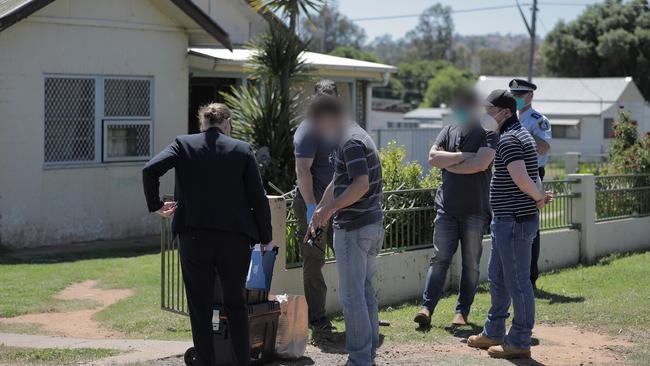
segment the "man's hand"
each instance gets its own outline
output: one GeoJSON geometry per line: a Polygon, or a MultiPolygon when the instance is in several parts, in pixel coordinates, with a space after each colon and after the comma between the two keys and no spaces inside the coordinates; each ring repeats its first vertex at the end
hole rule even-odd
{"type": "Polygon", "coordinates": [[[335,209],[327,204],[323,206],[318,206],[314,212],[310,224],[303,241],[306,242],[311,234],[315,237],[317,228],[324,228],[328,223],[335,211],[335,209]]]}
{"type": "Polygon", "coordinates": [[[542,209],[544,206],[554,201],[554,196],[553,192],[549,191],[546,191],[544,194],[544,198],[540,200],[536,201],[536,206],[537,204],[538,209],[542,209]]]}
{"type": "Polygon", "coordinates": [[[168,218],[172,216],[174,213],[177,207],[177,202],[169,201],[168,202],[164,202],[164,205],[158,210],[156,212],[158,215],[164,218],[168,218]]]}
{"type": "Polygon", "coordinates": [[[260,244],[260,251],[262,256],[264,256],[267,251],[272,251],[275,247],[274,243],[271,240],[271,242],[264,244],[260,244]]]}

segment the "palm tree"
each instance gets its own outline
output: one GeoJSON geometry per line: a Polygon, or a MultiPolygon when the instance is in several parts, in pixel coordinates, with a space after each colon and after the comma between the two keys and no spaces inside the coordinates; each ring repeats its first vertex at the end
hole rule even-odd
{"type": "Polygon", "coordinates": [[[299,15],[303,12],[306,16],[310,10],[318,10],[321,0],[255,0],[250,3],[261,11],[280,15],[288,20],[288,27],[280,20],[274,18],[270,23],[268,32],[249,43],[249,47],[254,50],[251,62],[254,70],[249,84],[232,89],[231,93],[222,95],[233,112],[235,127],[233,133],[236,137],[250,142],[257,151],[262,175],[265,182],[271,182],[284,191],[290,190],[295,182],[292,137],[301,116],[299,101],[300,97],[300,90],[291,86],[297,82],[306,80],[308,69],[299,56],[307,50],[307,44],[298,38],[295,31],[299,15]]]}

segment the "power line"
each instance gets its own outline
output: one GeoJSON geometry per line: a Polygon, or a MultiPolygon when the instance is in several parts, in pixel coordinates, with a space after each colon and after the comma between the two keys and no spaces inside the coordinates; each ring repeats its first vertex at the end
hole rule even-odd
{"type": "MultiPolygon", "coordinates": [[[[458,13],[462,13],[484,11],[504,9],[517,7],[514,5],[503,5],[501,6],[494,6],[488,7],[472,8],[455,10],[451,10],[451,14],[458,13]]],[[[361,18],[351,19],[354,21],[362,21],[381,20],[392,19],[409,18],[418,17],[422,14],[420,13],[416,14],[406,14],[402,15],[382,16],[361,18]]],[[[527,3],[526,6],[531,4],[527,3]]]]}
{"type": "MultiPolygon", "coordinates": [[[[516,5],[502,5],[500,6],[496,6],[451,10],[451,14],[465,13],[487,11],[515,8],[518,6],[516,5]]],[[[412,18],[421,17],[421,13],[418,14],[408,14],[398,15],[384,16],[368,17],[352,19],[352,21],[360,22],[361,21],[389,20],[393,19],[412,18]]],[[[594,3],[571,3],[561,2],[563,3],[555,2],[539,2],[538,5],[553,6],[588,6],[594,3]]],[[[533,3],[521,3],[522,6],[531,6],[533,3]]]]}

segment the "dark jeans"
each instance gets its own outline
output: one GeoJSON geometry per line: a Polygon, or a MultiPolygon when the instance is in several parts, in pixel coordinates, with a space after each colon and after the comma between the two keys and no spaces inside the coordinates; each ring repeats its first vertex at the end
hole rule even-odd
{"type": "Polygon", "coordinates": [[[212,319],[215,270],[219,276],[223,293],[224,308],[228,321],[232,343],[233,360],[239,365],[250,365],[250,342],[247,306],[243,295],[251,254],[251,239],[241,234],[218,231],[192,230],[180,233],[180,257],[190,316],[194,344],[202,364],[209,366],[216,365],[213,341],[212,319]]]}
{"type": "Polygon", "coordinates": [[[325,251],[328,245],[331,248],[333,235],[331,223],[317,244],[319,248],[311,247],[302,242],[306,232],[308,225],[306,218],[306,204],[298,189],[292,205],[298,224],[298,238],[301,243],[300,248],[303,261],[303,281],[305,297],[308,305],[308,319],[310,323],[316,321],[320,320],[326,317],[325,307],[326,303],[327,287],[325,280],[322,273],[322,269],[325,263],[325,251]]]}
{"type": "Polygon", "coordinates": [[[434,249],[426,279],[422,306],[433,312],[443,293],[443,288],[450,263],[460,241],[462,260],[462,271],[458,298],[455,311],[467,317],[474,299],[479,281],[479,267],[482,250],[482,241],[484,230],[489,218],[488,214],[476,214],[460,216],[447,215],[444,211],[438,210],[435,220],[434,239],[434,249]]]}
{"type": "Polygon", "coordinates": [[[520,348],[529,349],[531,345],[531,337],[535,319],[535,301],[533,289],[530,279],[530,270],[531,244],[539,225],[538,214],[531,219],[523,222],[516,222],[515,217],[494,217],[491,227],[492,237],[492,248],[488,268],[488,279],[490,287],[491,305],[484,327],[483,334],[492,339],[505,342],[520,348]],[[511,327],[506,338],[506,320],[510,315],[508,311],[512,304],[514,315],[511,327]]]}
{"type": "MultiPolygon", "coordinates": [[[[539,275],[538,263],[540,252],[540,233],[538,228],[532,244],[530,279],[534,287],[539,275]]],[[[543,180],[545,173],[545,167],[539,167],[538,169],[540,180],[543,180]]]]}

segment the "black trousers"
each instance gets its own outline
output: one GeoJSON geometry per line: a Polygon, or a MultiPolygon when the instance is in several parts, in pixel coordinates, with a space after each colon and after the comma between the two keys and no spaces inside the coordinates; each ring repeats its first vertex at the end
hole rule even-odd
{"type": "MultiPolygon", "coordinates": [[[[538,229],[535,237],[532,244],[531,266],[530,269],[530,279],[534,288],[539,275],[538,261],[540,253],[540,233],[539,229],[538,229]]],[[[545,167],[539,167],[538,169],[540,180],[543,180],[545,173],[545,167]]]]}
{"type": "Polygon", "coordinates": [[[221,281],[224,302],[223,306],[227,317],[232,341],[233,360],[239,365],[250,365],[250,342],[248,318],[248,312],[244,296],[244,290],[251,252],[251,239],[239,233],[201,230],[189,230],[180,233],[180,255],[183,276],[187,297],[194,345],[203,365],[212,366],[216,364],[213,342],[212,320],[215,273],[216,270],[221,281]]]}

